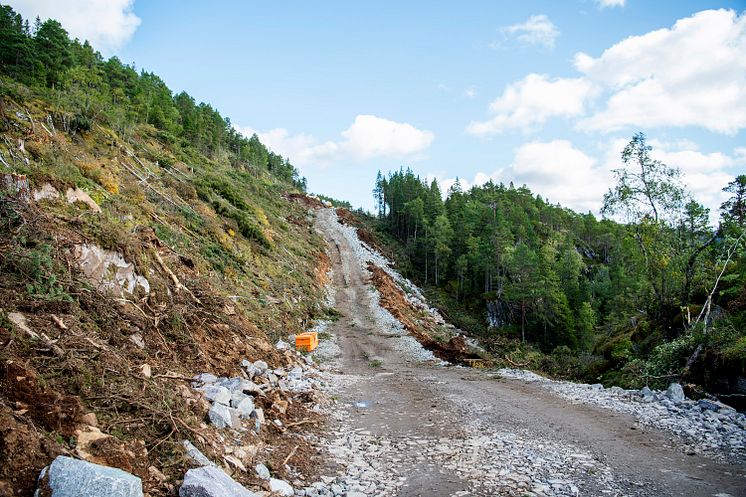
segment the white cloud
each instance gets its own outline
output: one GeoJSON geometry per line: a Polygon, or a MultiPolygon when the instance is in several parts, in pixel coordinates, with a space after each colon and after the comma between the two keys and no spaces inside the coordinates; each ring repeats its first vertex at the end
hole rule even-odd
{"type": "Polygon", "coordinates": [[[12,0],[8,3],[32,23],[37,16],[44,20],[49,18],[58,20],[73,37],[89,41],[95,49],[105,54],[110,54],[122,46],[131,38],[141,21],[133,12],[134,0],[12,0]]]}
{"type": "Polygon", "coordinates": [[[596,1],[599,5],[601,8],[616,7],[624,7],[625,5],[625,1],[627,0],[596,0],[596,1]]]}
{"type": "MultiPolygon", "coordinates": [[[[473,180],[459,179],[464,190],[476,185],[484,184],[491,180],[496,183],[502,182],[506,184],[512,182],[517,187],[526,184],[534,194],[538,194],[550,202],[582,212],[592,211],[596,213],[600,209],[603,195],[611,182],[611,174],[605,164],[600,164],[597,160],[576,148],[568,140],[554,140],[547,142],[528,142],[516,149],[513,161],[508,167],[499,168],[490,173],[480,172],[475,175],[473,180]]],[[[447,177],[442,174],[429,175],[427,180],[437,179],[444,193],[455,182],[455,178],[447,177]]]]}
{"type": "Polygon", "coordinates": [[[690,17],[678,20],[673,27],[649,32],[643,35],[630,37],[610,47],[597,58],[581,52],[575,55],[575,67],[589,79],[607,87],[612,93],[604,109],[580,122],[579,127],[587,130],[612,131],[629,127],[688,126],[700,126],[712,131],[731,135],[746,127],[746,54],[746,15],[737,15],[735,11],[722,9],[699,12],[690,17]]]}
{"type": "Polygon", "coordinates": [[[475,88],[471,86],[465,89],[463,94],[465,98],[471,99],[475,98],[477,96],[477,92],[475,88]]]}
{"type": "Polygon", "coordinates": [[[420,130],[409,124],[397,122],[371,115],[358,115],[352,125],[346,130],[341,133],[346,140],[340,143],[340,147],[358,159],[364,160],[379,156],[406,157],[422,151],[428,147],[434,139],[434,134],[430,131],[420,130]]]}
{"type": "MultiPolygon", "coordinates": [[[[621,153],[629,141],[624,138],[614,138],[599,144],[599,153],[589,154],[577,148],[568,140],[536,141],[525,143],[516,149],[512,163],[506,167],[499,168],[490,173],[478,172],[472,180],[460,178],[463,190],[490,181],[508,183],[512,181],[516,187],[526,184],[534,194],[538,194],[548,201],[578,211],[599,213],[603,200],[603,196],[614,183],[613,170],[622,168],[621,153]]],[[[647,142],[654,147],[650,156],[671,166],[679,167],[683,174],[683,183],[696,200],[710,209],[710,220],[713,225],[718,222],[720,204],[729,196],[721,191],[734,177],[727,170],[746,165],[746,149],[736,148],[732,156],[716,152],[710,153],[684,148],[692,143],[685,141],[667,143],[651,140],[647,142]]],[[[437,179],[444,193],[455,182],[455,178],[440,173],[428,175],[428,180],[437,179]]]]}
{"type": "Polygon", "coordinates": [[[478,121],[470,123],[467,128],[467,132],[477,135],[495,134],[511,128],[520,128],[526,130],[545,123],[548,118],[556,116],[565,117],[577,117],[585,112],[586,103],[597,94],[597,87],[585,78],[558,78],[550,79],[547,75],[529,74],[521,80],[508,85],[501,96],[494,100],[490,105],[490,111],[495,115],[487,121],[478,121]]]}
{"type": "Polygon", "coordinates": [[[428,148],[434,139],[434,135],[431,131],[421,130],[409,124],[397,122],[371,115],[357,115],[352,125],[342,132],[340,140],[320,142],[310,135],[303,133],[292,135],[284,128],[278,128],[265,132],[258,132],[250,127],[235,126],[237,130],[246,137],[256,133],[262,142],[273,151],[290,159],[294,164],[299,166],[324,165],[336,160],[345,159],[363,161],[377,157],[414,158],[428,148]]]}
{"type": "Polygon", "coordinates": [[[548,48],[553,48],[555,44],[555,39],[560,35],[559,31],[546,14],[530,16],[525,22],[501,28],[501,32],[514,37],[521,42],[529,44],[542,45],[548,48]]]}

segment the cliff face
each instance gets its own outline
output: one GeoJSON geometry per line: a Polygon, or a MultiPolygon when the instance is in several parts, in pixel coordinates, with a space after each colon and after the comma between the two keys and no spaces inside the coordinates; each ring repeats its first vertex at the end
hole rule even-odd
{"type": "MultiPolygon", "coordinates": [[[[107,436],[106,447],[98,447],[98,461],[138,474],[150,495],[165,494],[186,468],[181,441],[186,438],[207,443],[215,434],[204,422],[208,405],[190,390],[188,380],[202,371],[229,377],[241,376],[240,361],[265,361],[272,367],[292,366],[296,356],[275,349],[275,340],[306,329],[314,319],[324,313],[322,289],[328,264],[320,237],[312,230],[307,206],[285,195],[294,188],[265,171],[232,164],[227,155],[207,157],[186,147],[172,147],[154,128],[142,124],[125,141],[114,130],[95,124],[87,132],[64,133],[50,101],[16,95],[0,99],[0,375],[0,461],[0,495],[31,495],[39,470],[59,454],[81,455],[81,436],[94,428],[107,436]]],[[[303,413],[303,403],[290,403],[283,415],[291,419],[303,413]]]]}

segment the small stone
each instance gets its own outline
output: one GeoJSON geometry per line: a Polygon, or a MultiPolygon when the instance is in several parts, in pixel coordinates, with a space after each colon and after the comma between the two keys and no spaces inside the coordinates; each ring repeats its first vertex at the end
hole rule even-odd
{"type": "Polygon", "coordinates": [[[240,418],[236,410],[228,407],[226,405],[218,403],[214,403],[208,412],[208,417],[211,423],[218,428],[229,428],[238,429],[240,426],[240,418]]]}
{"type": "Polygon", "coordinates": [[[230,402],[231,398],[231,391],[223,386],[213,385],[206,385],[197,389],[197,390],[201,391],[208,400],[214,403],[222,404],[228,406],[230,402]]]}
{"type": "Polygon", "coordinates": [[[264,423],[265,421],[264,412],[263,414],[263,409],[259,408],[257,408],[252,411],[251,416],[251,417],[256,419],[259,423],[264,423]]]}
{"type": "Polygon", "coordinates": [[[144,349],[145,347],[145,343],[141,334],[140,333],[136,333],[130,336],[129,335],[129,340],[140,349],[144,349]]]}
{"type": "Polygon", "coordinates": [[[269,368],[268,364],[264,361],[259,361],[253,362],[254,367],[255,367],[261,372],[263,372],[269,368]]]}
{"type": "Polygon", "coordinates": [[[290,497],[294,495],[294,491],[291,485],[285,481],[273,478],[270,478],[269,483],[270,487],[270,491],[286,497],[290,497]]]}
{"type": "Polygon", "coordinates": [[[110,497],[143,497],[141,479],[119,469],[99,465],[65,456],[58,456],[51,465],[43,469],[40,476],[39,494],[49,492],[55,497],[105,496],[110,497]]]}
{"type": "Polygon", "coordinates": [[[264,464],[260,463],[255,466],[255,470],[259,478],[263,480],[270,480],[271,476],[269,469],[264,465],[264,464]]]}
{"type": "Polygon", "coordinates": [[[140,368],[141,374],[146,378],[150,378],[152,375],[152,370],[150,365],[146,363],[147,364],[143,364],[140,368]]]}
{"type": "Polygon", "coordinates": [[[204,455],[201,451],[188,440],[184,440],[182,443],[186,451],[188,457],[193,461],[202,466],[213,466],[214,464],[211,460],[204,455]]]}
{"type": "Polygon", "coordinates": [[[716,412],[720,410],[720,406],[716,403],[706,399],[701,399],[696,403],[704,410],[706,410],[716,412]]]}
{"type": "Polygon", "coordinates": [[[254,403],[252,397],[246,396],[235,408],[241,418],[249,418],[253,412],[255,408],[254,403]]]}
{"type": "Polygon", "coordinates": [[[218,377],[210,373],[202,373],[196,376],[195,377],[195,381],[200,382],[206,384],[211,384],[215,383],[218,379],[218,377]]]}

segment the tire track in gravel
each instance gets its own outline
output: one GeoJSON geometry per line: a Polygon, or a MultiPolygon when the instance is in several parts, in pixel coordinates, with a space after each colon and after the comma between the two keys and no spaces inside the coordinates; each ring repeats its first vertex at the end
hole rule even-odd
{"type": "Polygon", "coordinates": [[[317,225],[329,244],[333,264],[335,307],[343,316],[327,329],[335,336],[342,353],[337,359],[341,375],[349,378],[339,390],[341,404],[348,407],[338,412],[335,450],[347,458],[347,475],[358,484],[350,487],[364,495],[434,496],[487,495],[688,496],[746,496],[746,467],[716,463],[701,456],[686,456],[660,431],[639,427],[633,417],[591,406],[572,404],[537,386],[513,380],[497,380],[488,373],[460,368],[439,366],[409,357],[396,342],[397,338],[377,314],[372,287],[351,243],[331,210],[318,211],[317,225]]]}

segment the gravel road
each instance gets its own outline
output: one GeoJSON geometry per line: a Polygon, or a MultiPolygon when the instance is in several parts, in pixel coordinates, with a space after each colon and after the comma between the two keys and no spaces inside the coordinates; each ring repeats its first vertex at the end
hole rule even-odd
{"type": "Polygon", "coordinates": [[[333,209],[318,211],[317,226],[327,239],[333,264],[334,305],[343,317],[326,327],[335,342],[322,350],[333,351],[326,358],[338,372],[332,375],[331,387],[339,402],[329,435],[330,470],[339,472],[335,479],[301,491],[300,495],[464,496],[468,495],[563,496],[746,496],[746,465],[721,463],[701,455],[687,455],[678,441],[668,433],[640,425],[631,414],[621,413],[591,405],[574,404],[536,384],[513,379],[500,379],[493,373],[442,365],[434,361],[423,361],[410,342],[403,347],[404,339],[380,307],[361,260],[359,243],[337,221],[333,209]]]}

